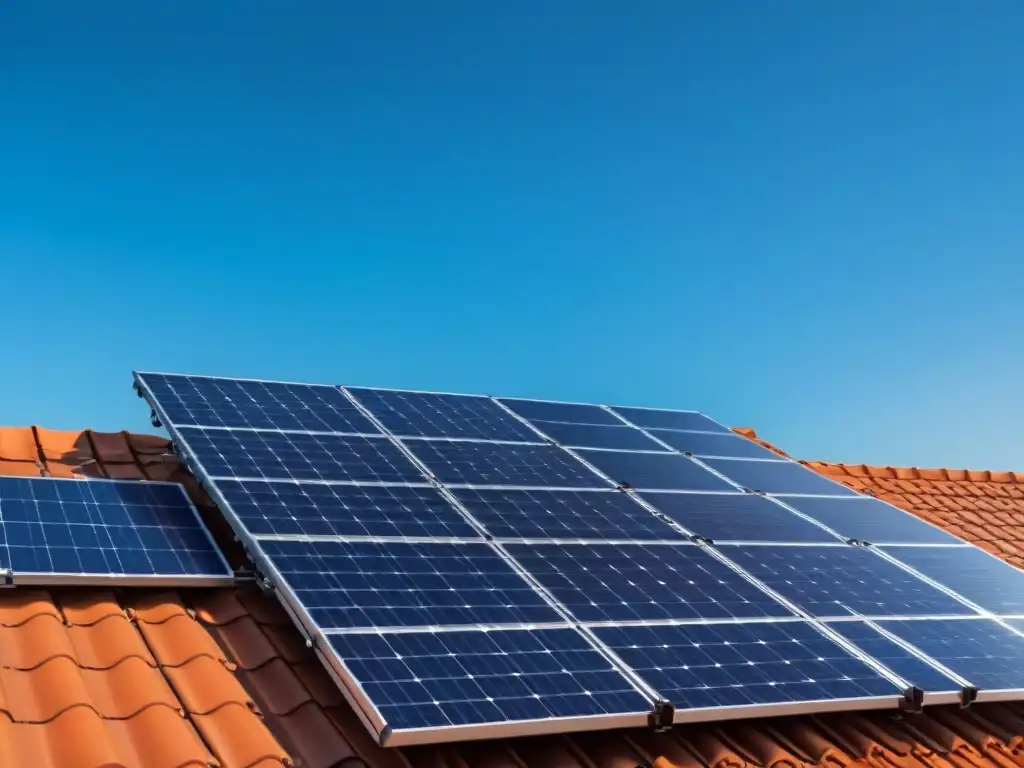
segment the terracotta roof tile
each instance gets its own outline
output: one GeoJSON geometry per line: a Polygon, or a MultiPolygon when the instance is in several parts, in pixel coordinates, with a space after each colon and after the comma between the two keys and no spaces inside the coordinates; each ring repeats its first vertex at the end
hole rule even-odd
{"type": "MultiPolygon", "coordinates": [[[[69,588],[0,590],[0,711],[0,761],[0,765],[164,767],[221,765],[225,768],[267,768],[284,765],[386,768],[630,768],[641,765],[689,768],[744,768],[748,766],[937,766],[1024,765],[1024,704],[989,704],[965,710],[939,708],[907,719],[887,713],[859,713],[746,721],[677,728],[661,734],[644,730],[444,745],[394,750],[379,748],[276,600],[255,587],[213,590],[113,590],[69,588]]],[[[812,468],[902,506],[962,537],[975,540],[1014,563],[1024,558],[1024,475],[811,463],[812,468]]],[[[153,477],[183,475],[165,439],[138,435],[54,432],[36,428],[0,429],[0,466],[40,475],[39,456],[51,473],[153,477]]]]}

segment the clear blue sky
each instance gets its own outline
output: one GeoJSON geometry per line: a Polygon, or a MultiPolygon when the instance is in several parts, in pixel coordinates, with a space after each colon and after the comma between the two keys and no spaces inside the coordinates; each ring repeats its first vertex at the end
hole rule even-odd
{"type": "Polygon", "coordinates": [[[800,457],[858,462],[1024,469],[1024,56],[1024,5],[1019,2],[568,2],[33,2],[7,7],[0,22],[0,423],[148,430],[147,411],[129,389],[132,368],[698,408],[734,425],[748,425],[800,457]]]}

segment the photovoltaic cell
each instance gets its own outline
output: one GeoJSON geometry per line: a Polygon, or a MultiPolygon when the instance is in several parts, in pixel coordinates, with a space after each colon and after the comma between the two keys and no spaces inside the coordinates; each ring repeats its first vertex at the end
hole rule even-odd
{"type": "Polygon", "coordinates": [[[903,511],[880,500],[864,496],[853,496],[842,499],[817,497],[794,497],[785,499],[786,504],[830,527],[846,539],[855,539],[872,543],[956,544],[961,540],[903,511]]]}
{"type": "Polygon", "coordinates": [[[578,491],[518,490],[465,488],[452,491],[460,503],[494,536],[500,538],[559,538],[661,540],[682,540],[683,536],[623,492],[615,490],[578,491]]]}
{"type": "Polygon", "coordinates": [[[277,570],[292,588],[313,620],[325,631],[330,629],[559,622],[561,617],[492,547],[483,543],[414,543],[408,542],[263,540],[259,543],[277,570]]]}
{"type": "Polygon", "coordinates": [[[803,519],[767,498],[752,494],[716,494],[643,492],[639,495],[656,508],[691,532],[715,541],[837,542],[836,538],[823,529],[803,519]]]}
{"type": "Polygon", "coordinates": [[[692,412],[615,406],[611,409],[621,415],[634,425],[643,428],[679,430],[692,430],[729,433],[729,429],[700,413],[692,412]]]}
{"type": "Polygon", "coordinates": [[[854,491],[830,480],[792,461],[761,461],[720,459],[706,458],[701,461],[746,489],[772,494],[855,495],[854,491]]]}
{"type": "MultiPolygon", "coordinates": [[[[869,623],[857,621],[831,622],[830,628],[840,634],[855,645],[863,652],[872,657],[910,684],[919,688],[926,693],[954,693],[959,691],[961,687],[956,681],[924,661],[910,651],[878,632],[869,623]]],[[[890,629],[893,622],[885,621],[877,623],[890,629]]]]}
{"type": "Polygon", "coordinates": [[[424,482],[426,478],[392,442],[383,436],[375,437],[269,432],[234,431],[185,427],[178,430],[195,457],[212,477],[329,481],[334,482],[424,482]]]}
{"type": "Polygon", "coordinates": [[[481,538],[473,526],[434,488],[426,486],[328,485],[303,483],[223,480],[217,483],[220,491],[247,529],[255,536],[274,535],[463,538],[481,538]]]}
{"type": "Polygon", "coordinates": [[[740,435],[717,433],[675,431],[671,430],[649,430],[652,435],[678,451],[699,456],[708,456],[771,459],[781,459],[779,455],[740,435]]]}
{"type": "Polygon", "coordinates": [[[335,386],[294,384],[147,373],[138,375],[161,405],[171,423],[177,426],[199,426],[378,434],[379,430],[335,386]]]}
{"type": "Polygon", "coordinates": [[[373,634],[330,634],[329,644],[348,668],[393,730],[649,712],[651,703],[575,629],[561,628],[373,634]]]}
{"type": "Polygon", "coordinates": [[[701,548],[690,545],[651,545],[629,544],[601,545],[564,544],[505,544],[506,551],[580,622],[613,622],[638,620],[740,618],[791,616],[790,611],[701,548]]]}
{"type": "Polygon", "coordinates": [[[991,620],[965,620],[879,621],[882,627],[937,661],[982,691],[1009,690],[1024,690],[1024,666],[1020,663],[1024,655],[1024,637],[991,620]]]}
{"type": "Polygon", "coordinates": [[[866,548],[845,546],[727,546],[721,548],[722,553],[750,574],[816,617],[834,617],[848,615],[877,616],[918,616],[973,615],[972,611],[961,603],[866,548]]]}
{"type": "Polygon", "coordinates": [[[523,418],[534,420],[580,424],[606,425],[619,426],[623,424],[622,420],[597,405],[541,401],[510,399],[500,398],[500,402],[523,418]]]}
{"type": "Polygon", "coordinates": [[[495,485],[585,488],[608,487],[609,484],[567,452],[550,444],[532,445],[436,440],[406,440],[405,445],[433,474],[440,482],[451,485],[495,485]]]}
{"type": "Polygon", "coordinates": [[[637,626],[596,629],[597,637],[609,646],[650,685],[679,709],[715,708],[803,702],[822,702],[902,695],[899,689],[870,666],[804,622],[664,626],[637,626]]]}
{"type": "Polygon", "coordinates": [[[0,477],[0,566],[22,574],[48,574],[114,576],[215,577],[232,578],[232,574],[179,485],[149,482],[0,477]]]}
{"type": "Polygon", "coordinates": [[[582,447],[630,450],[648,450],[661,451],[665,449],[638,430],[625,425],[611,426],[534,421],[535,426],[558,443],[570,447],[582,447]]]}
{"type": "Polygon", "coordinates": [[[635,489],[713,491],[735,491],[736,488],[687,458],[673,453],[650,453],[586,450],[577,450],[578,454],[596,467],[618,484],[625,484],[635,489]]]}
{"type": "Polygon", "coordinates": [[[886,552],[917,571],[991,612],[1004,615],[1024,614],[1024,572],[974,547],[884,547],[886,552]]]}
{"type": "Polygon", "coordinates": [[[498,405],[495,401],[488,397],[346,387],[347,391],[353,395],[393,434],[399,436],[464,438],[532,442],[544,442],[541,437],[498,405]]]}

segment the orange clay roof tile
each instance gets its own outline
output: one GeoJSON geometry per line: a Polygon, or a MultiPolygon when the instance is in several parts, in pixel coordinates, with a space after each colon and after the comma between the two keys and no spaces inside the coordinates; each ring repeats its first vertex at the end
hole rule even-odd
{"type": "MultiPolygon", "coordinates": [[[[371,768],[630,768],[641,765],[688,768],[897,766],[1024,766],[1024,705],[1011,703],[977,705],[968,710],[939,708],[907,719],[888,713],[853,713],[689,726],[658,734],[646,730],[443,745],[391,751],[378,747],[279,604],[255,587],[213,590],[118,590],[68,588],[0,590],[0,766],[77,766],[270,768],[276,766],[371,768]]],[[[809,467],[911,511],[1018,564],[1024,561],[1024,482],[1024,475],[810,462],[809,467]]],[[[187,482],[197,504],[209,510],[209,500],[171,454],[166,439],[141,435],[59,432],[35,428],[0,429],[0,473],[176,479],[187,482]]],[[[778,452],[748,429],[748,437],[778,452]]]]}

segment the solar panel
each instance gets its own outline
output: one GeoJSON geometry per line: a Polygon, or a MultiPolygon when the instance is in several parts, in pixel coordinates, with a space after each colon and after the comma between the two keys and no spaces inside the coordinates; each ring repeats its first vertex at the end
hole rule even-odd
{"type": "Polygon", "coordinates": [[[532,422],[535,426],[556,442],[569,447],[581,447],[629,450],[646,450],[661,451],[665,449],[639,430],[625,425],[613,426],[537,421],[532,422]]]}
{"type": "Polygon", "coordinates": [[[790,611],[703,549],[693,545],[594,544],[504,544],[506,551],[580,622],[611,622],[676,619],[752,618],[792,615],[790,611]]]}
{"type": "Polygon", "coordinates": [[[830,480],[792,461],[765,461],[705,458],[701,461],[711,467],[740,486],[749,490],[778,495],[797,494],[820,495],[855,495],[854,491],[830,480]]]}
{"type": "Polygon", "coordinates": [[[222,480],[217,485],[237,516],[253,535],[302,536],[476,538],[482,537],[458,510],[445,499],[439,491],[429,486],[331,485],[307,483],[222,480]]]}
{"type": "MultiPolygon", "coordinates": [[[[868,548],[845,545],[832,534],[884,544],[950,541],[942,533],[775,455],[698,413],[441,394],[140,374],[136,380],[186,461],[210,490],[249,552],[382,742],[394,744],[638,725],[673,714],[654,703],[662,695],[684,708],[681,720],[897,705],[903,680],[933,690],[964,682],[941,673],[904,639],[861,637],[895,671],[889,672],[819,632],[806,616],[829,619],[875,617],[911,624],[909,618],[978,617],[969,605],[868,548]]],[[[957,548],[917,546],[907,557],[936,562],[954,589],[983,591],[991,611],[1024,613],[1014,578],[955,564],[957,548]]],[[[0,502],[0,521],[20,524],[0,502]]],[[[885,547],[898,558],[909,548],[885,547]]]]}
{"type": "Polygon", "coordinates": [[[180,485],[152,482],[0,477],[0,566],[12,572],[14,582],[44,584],[74,581],[78,583],[121,583],[211,584],[229,582],[234,576],[180,485]]]}
{"type": "Polygon", "coordinates": [[[501,403],[522,417],[534,421],[559,422],[581,424],[621,426],[624,421],[598,405],[557,402],[499,398],[501,403]]]}
{"type": "Polygon", "coordinates": [[[406,440],[405,445],[426,466],[439,482],[449,485],[511,486],[578,488],[597,488],[610,486],[607,482],[568,453],[554,446],[442,440],[406,440]]]}
{"type": "Polygon", "coordinates": [[[836,537],[820,527],[796,515],[768,498],[752,494],[719,494],[643,492],[639,495],[656,508],[691,532],[713,541],[837,542],[836,537]]]}
{"type": "Polygon", "coordinates": [[[885,552],[936,582],[941,584],[986,610],[1002,615],[1024,615],[1024,572],[974,547],[894,547],[884,547],[885,552]]]}
{"type": "Polygon", "coordinates": [[[637,489],[709,491],[736,491],[735,487],[687,458],[674,453],[648,453],[613,451],[576,450],[578,454],[596,467],[615,482],[637,489]]]}
{"type": "Polygon", "coordinates": [[[382,436],[376,437],[211,429],[184,427],[177,429],[193,455],[212,478],[255,478],[339,482],[375,482],[422,483],[426,478],[394,443],[382,436]]]}
{"type": "Polygon", "coordinates": [[[275,569],[288,583],[321,630],[360,628],[551,623],[562,619],[490,545],[483,543],[432,543],[319,540],[260,540],[260,544],[275,569]]]}
{"type": "Polygon", "coordinates": [[[1020,663],[1024,656],[1024,637],[992,620],[966,620],[885,621],[879,623],[884,629],[904,640],[966,680],[983,694],[978,700],[984,699],[985,692],[1024,690],[1024,666],[1020,663]]]}
{"type": "Polygon", "coordinates": [[[560,726],[558,721],[568,718],[595,718],[594,728],[643,724],[652,704],[620,671],[574,628],[355,634],[330,634],[329,643],[371,701],[389,735],[388,744],[401,745],[429,739],[412,731],[456,727],[461,733],[453,738],[467,738],[472,727],[521,721],[555,732],[560,726]],[[637,714],[632,720],[612,717],[637,714]]]}
{"type": "Polygon", "coordinates": [[[233,427],[237,428],[379,434],[378,430],[337,387],[322,385],[294,384],[166,374],[142,374],[142,378],[160,404],[169,422],[179,426],[233,427]]]}
{"type": "Polygon", "coordinates": [[[729,715],[720,708],[745,707],[747,717],[757,714],[753,707],[800,703],[808,705],[808,711],[826,711],[840,701],[858,700],[865,709],[867,699],[883,698],[893,703],[902,695],[900,687],[805,622],[774,622],[766,623],[613,627],[594,630],[598,638],[610,647],[651,686],[675,705],[677,723],[690,718],[689,710],[714,708],[713,719],[724,719],[729,715]]]}
{"type": "Polygon", "coordinates": [[[876,554],[868,548],[845,546],[730,546],[722,546],[723,554],[753,576],[815,617],[832,617],[852,615],[873,616],[925,616],[970,615],[974,613],[967,606],[876,554]]]}
{"type": "Polygon", "coordinates": [[[453,490],[453,494],[466,510],[494,536],[499,538],[661,540],[681,540],[684,536],[632,499],[627,493],[618,490],[566,491],[464,488],[453,490]]]}
{"type": "Polygon", "coordinates": [[[701,413],[693,412],[614,406],[611,410],[620,415],[636,426],[643,428],[679,430],[691,430],[715,432],[731,432],[728,428],[701,413]]]}
{"type": "Polygon", "coordinates": [[[347,391],[358,399],[388,431],[397,436],[425,437],[472,438],[495,440],[532,442],[544,442],[539,435],[506,411],[492,399],[487,397],[346,387],[347,391]]]}
{"type": "MultiPolygon", "coordinates": [[[[962,686],[956,680],[937,669],[917,654],[907,649],[874,629],[870,623],[859,621],[842,621],[829,624],[830,628],[851,642],[860,650],[881,663],[910,684],[917,687],[927,694],[940,694],[944,693],[959,694],[962,686]]],[[[878,626],[888,626],[894,622],[878,622],[878,626]]]]}
{"type": "Polygon", "coordinates": [[[880,500],[862,496],[852,496],[848,498],[794,497],[783,500],[787,505],[833,529],[845,539],[854,539],[876,544],[887,543],[953,544],[961,542],[956,537],[880,500]]]}
{"type": "Polygon", "coordinates": [[[650,430],[650,434],[678,451],[699,456],[773,459],[781,459],[779,455],[742,436],[722,433],[688,432],[667,430],[650,430]]]}

